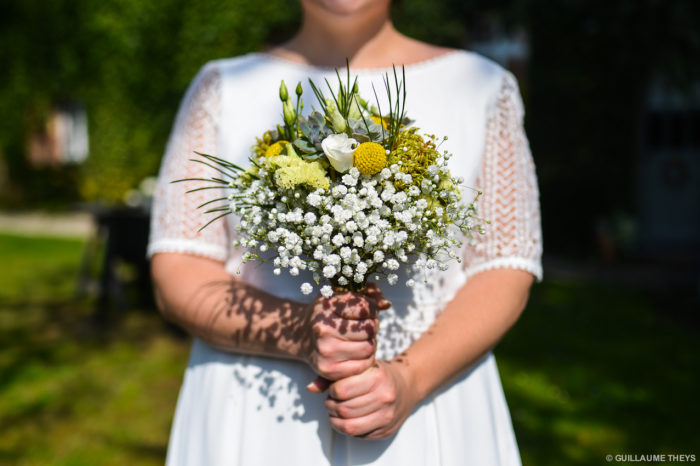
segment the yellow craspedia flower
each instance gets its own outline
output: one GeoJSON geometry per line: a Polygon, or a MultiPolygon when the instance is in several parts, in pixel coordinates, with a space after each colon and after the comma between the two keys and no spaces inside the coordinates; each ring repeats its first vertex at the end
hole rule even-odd
{"type": "Polygon", "coordinates": [[[289,142],[285,140],[280,140],[269,146],[266,150],[264,156],[266,157],[270,157],[279,155],[284,149],[284,148],[289,142]]]}
{"type": "Polygon", "coordinates": [[[387,158],[385,148],[377,142],[365,142],[360,144],[354,152],[354,165],[362,174],[369,175],[375,174],[382,170],[386,165],[387,158]]]}

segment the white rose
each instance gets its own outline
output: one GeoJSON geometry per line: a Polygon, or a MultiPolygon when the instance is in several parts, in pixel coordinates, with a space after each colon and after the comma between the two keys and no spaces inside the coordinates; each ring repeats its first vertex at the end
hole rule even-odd
{"type": "Polygon", "coordinates": [[[327,137],[321,143],[323,150],[329,161],[335,170],[341,173],[348,171],[353,165],[353,154],[357,141],[349,137],[344,133],[339,134],[334,134],[327,137]]]}

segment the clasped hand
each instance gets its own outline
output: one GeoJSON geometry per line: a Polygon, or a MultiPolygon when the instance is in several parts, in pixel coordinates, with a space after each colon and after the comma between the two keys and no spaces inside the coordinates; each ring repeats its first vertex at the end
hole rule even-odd
{"type": "Polygon", "coordinates": [[[376,285],[370,284],[364,294],[352,293],[340,293],[328,298],[318,297],[307,309],[307,362],[320,376],[306,387],[310,392],[321,393],[328,388],[328,398],[325,403],[333,428],[344,434],[371,439],[380,439],[393,434],[407,418],[416,402],[412,397],[405,367],[400,363],[375,360],[376,340],[379,324],[377,312],[391,306],[376,285]]]}

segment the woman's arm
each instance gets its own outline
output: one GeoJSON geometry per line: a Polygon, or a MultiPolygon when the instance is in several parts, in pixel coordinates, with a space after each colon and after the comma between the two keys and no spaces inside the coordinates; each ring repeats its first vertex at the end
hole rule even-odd
{"type": "Polygon", "coordinates": [[[409,380],[418,400],[422,399],[474,365],[493,349],[507,331],[515,324],[525,307],[534,278],[530,273],[513,269],[497,269],[480,273],[474,276],[460,289],[455,297],[438,317],[429,330],[403,354],[394,359],[409,380]],[[435,354],[444,355],[440,358],[434,358],[435,354]]]}
{"type": "Polygon", "coordinates": [[[326,403],[332,425],[343,433],[372,439],[383,438],[394,433],[420,401],[479,362],[496,344],[506,332],[517,320],[526,304],[533,276],[527,272],[511,269],[497,269],[480,273],[469,279],[426,332],[406,351],[390,361],[380,361],[362,374],[338,381],[331,385],[326,403]]]}
{"type": "Polygon", "coordinates": [[[303,304],[276,297],[233,277],[225,270],[222,262],[186,254],[158,253],[152,259],[152,270],[157,304],[164,316],[182,327],[195,336],[223,350],[273,357],[294,359],[307,362],[323,377],[334,380],[360,373],[374,363],[375,337],[378,325],[376,315],[379,305],[387,307],[376,287],[367,296],[345,293],[326,299],[320,296],[311,304],[303,304]]]}

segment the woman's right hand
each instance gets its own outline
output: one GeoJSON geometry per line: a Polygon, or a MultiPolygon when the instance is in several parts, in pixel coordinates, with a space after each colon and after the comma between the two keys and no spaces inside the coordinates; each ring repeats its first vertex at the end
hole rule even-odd
{"type": "Polygon", "coordinates": [[[369,285],[364,293],[339,293],[327,299],[319,296],[310,304],[303,304],[273,295],[232,277],[225,269],[224,263],[187,254],[164,253],[153,256],[152,268],[158,307],[166,318],[180,325],[195,336],[220,349],[240,353],[305,361],[320,375],[327,379],[319,379],[319,388],[310,390],[319,392],[326,388],[328,379],[333,381],[361,373],[374,362],[375,338],[378,329],[377,312],[390,306],[376,285],[369,285]]]}
{"type": "Polygon", "coordinates": [[[364,293],[349,292],[337,293],[329,298],[319,296],[307,306],[304,324],[304,339],[303,352],[304,359],[320,377],[306,388],[312,392],[321,392],[328,386],[327,380],[333,381],[362,373],[374,364],[374,356],[376,349],[376,335],[379,328],[378,311],[389,308],[391,304],[382,294],[376,285],[369,283],[364,293]]]}

